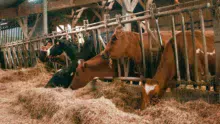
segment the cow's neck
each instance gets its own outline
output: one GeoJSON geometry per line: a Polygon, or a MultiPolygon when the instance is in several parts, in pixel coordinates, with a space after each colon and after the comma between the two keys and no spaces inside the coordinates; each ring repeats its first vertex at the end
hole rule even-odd
{"type": "Polygon", "coordinates": [[[72,62],[76,60],[76,51],[74,47],[73,46],[73,45],[68,44],[64,44],[63,49],[63,50],[71,60],[72,62]]]}
{"type": "Polygon", "coordinates": [[[164,51],[160,61],[160,63],[158,67],[157,71],[154,77],[152,78],[158,81],[160,86],[161,90],[166,89],[168,86],[168,81],[172,79],[173,79],[176,74],[175,59],[175,57],[173,53],[172,46],[173,45],[169,44],[164,51]]]}

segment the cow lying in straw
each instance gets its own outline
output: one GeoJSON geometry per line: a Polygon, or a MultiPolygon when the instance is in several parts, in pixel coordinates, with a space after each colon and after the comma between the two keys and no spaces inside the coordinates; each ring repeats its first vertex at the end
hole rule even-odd
{"type": "MultiPolygon", "coordinates": [[[[152,96],[156,96],[161,97],[169,86],[168,81],[173,79],[176,75],[175,55],[174,54],[174,42],[172,38],[166,46],[161,57],[160,63],[158,67],[157,71],[153,78],[153,80],[148,80],[144,86],[143,89],[143,95],[145,96],[144,101],[142,105],[144,105],[141,107],[144,107],[149,103],[152,96]]],[[[199,31],[195,31],[195,35],[196,51],[198,58],[198,69],[199,79],[202,79],[204,72],[205,67],[204,60],[204,54],[202,42],[202,33],[199,31]]],[[[207,50],[209,66],[209,70],[212,76],[213,75],[215,74],[215,57],[214,40],[214,36],[213,32],[207,32],[206,31],[205,36],[207,43],[207,50]]],[[[181,32],[176,35],[178,50],[179,63],[180,67],[181,77],[184,78],[186,77],[186,72],[184,60],[184,48],[183,33],[181,32]]],[[[189,60],[190,72],[192,78],[190,79],[193,79],[193,60],[194,62],[192,39],[191,32],[187,31],[186,34],[188,50],[188,56],[189,60]]]]}
{"type": "Polygon", "coordinates": [[[56,73],[53,76],[49,81],[45,87],[53,87],[60,86],[66,88],[70,85],[75,71],[77,66],[77,62],[79,59],[83,59],[87,60],[95,56],[95,50],[92,39],[91,37],[88,37],[81,50],[79,53],[77,52],[78,46],[66,40],[55,40],[55,45],[54,45],[50,47],[46,50],[46,56],[44,57],[53,58],[61,55],[65,52],[69,58],[70,58],[71,62],[68,67],[64,67],[62,68],[56,73]]]}

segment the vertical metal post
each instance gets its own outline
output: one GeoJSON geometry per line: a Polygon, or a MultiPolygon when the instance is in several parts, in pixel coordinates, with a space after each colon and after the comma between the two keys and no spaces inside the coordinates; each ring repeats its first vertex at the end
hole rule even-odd
{"type": "Polygon", "coordinates": [[[178,48],[176,40],[176,36],[175,25],[175,20],[174,15],[171,16],[172,20],[172,34],[174,41],[174,46],[175,52],[174,50],[175,54],[175,59],[176,65],[177,79],[179,82],[181,80],[180,75],[179,65],[178,54],[178,48]]]}
{"type": "Polygon", "coordinates": [[[188,51],[188,47],[187,43],[188,45],[187,41],[185,29],[185,21],[184,17],[182,13],[180,13],[181,17],[181,23],[183,35],[184,45],[185,58],[184,61],[185,59],[186,71],[187,77],[187,81],[190,81],[190,75],[189,66],[188,51]]]}
{"type": "Polygon", "coordinates": [[[47,0],[43,0],[43,24],[44,34],[48,34],[48,23],[47,10],[47,0]]]}
{"type": "MultiPolygon", "coordinates": [[[[216,73],[215,78],[214,89],[217,93],[218,91],[218,94],[216,96],[218,102],[220,102],[220,7],[218,6],[216,6],[214,10],[213,21],[214,33],[215,37],[214,35],[214,41],[216,42],[214,42],[216,54],[215,53],[216,57],[216,73]]],[[[217,1],[213,0],[214,4],[216,2],[217,4],[217,1]]]]}
{"type": "Polygon", "coordinates": [[[3,42],[5,45],[6,41],[5,34],[5,30],[3,30],[3,42]]]}
{"type": "Polygon", "coordinates": [[[198,59],[196,58],[198,58],[196,53],[196,49],[195,36],[194,24],[194,20],[192,14],[192,12],[189,12],[190,20],[191,33],[193,44],[192,42],[193,47],[193,51],[194,61],[194,65],[193,63],[194,67],[194,75],[195,79],[194,79],[197,83],[199,81],[198,76],[198,59]]]}
{"type": "Polygon", "coordinates": [[[159,42],[160,42],[160,45],[163,46],[164,45],[160,34],[160,30],[159,26],[158,19],[155,19],[156,28],[159,42]]]}
{"type": "Polygon", "coordinates": [[[109,32],[108,28],[107,24],[108,26],[108,21],[110,17],[110,15],[109,14],[105,14],[104,17],[105,30],[106,34],[106,40],[108,43],[109,39],[109,32]]]}
{"type": "Polygon", "coordinates": [[[4,58],[5,69],[9,68],[8,67],[8,61],[6,53],[6,49],[4,48],[3,52],[4,58]]]}
{"type": "Polygon", "coordinates": [[[92,30],[93,40],[94,44],[93,42],[96,54],[98,54],[97,45],[97,36],[96,38],[97,34],[95,30],[92,30]]]}
{"type": "MultiPolygon", "coordinates": [[[[117,59],[117,64],[118,76],[120,77],[121,76],[121,72],[120,59],[117,59]]],[[[118,22],[118,26],[122,26],[121,23],[121,15],[120,14],[116,14],[116,21],[118,22]]]]}
{"type": "MultiPolygon", "coordinates": [[[[206,43],[205,30],[205,26],[204,21],[202,8],[201,10],[200,8],[199,12],[201,27],[202,36],[203,44],[204,57],[205,65],[205,79],[206,83],[208,80],[209,70],[208,66],[208,62],[207,47],[206,43]]],[[[209,87],[206,88],[209,89],[209,87]]]]}
{"type": "Polygon", "coordinates": [[[117,59],[117,63],[118,73],[118,77],[121,77],[121,72],[120,61],[121,60],[117,59]]]}
{"type": "MultiPolygon", "coordinates": [[[[148,51],[149,52],[147,56],[147,59],[149,59],[150,64],[149,68],[151,69],[149,69],[151,73],[150,72],[150,77],[154,76],[153,75],[153,55],[151,49],[152,51],[152,35],[150,35],[150,31],[149,30],[147,36],[148,34],[148,40],[149,44],[148,51]]],[[[149,20],[146,19],[145,21],[146,25],[145,23],[146,27],[146,29],[149,28],[150,30],[150,25],[149,20]]]]}
{"type": "Polygon", "coordinates": [[[141,51],[142,57],[142,66],[144,73],[144,77],[148,76],[146,74],[146,66],[145,53],[143,39],[143,34],[141,26],[141,22],[138,22],[139,36],[140,34],[140,42],[139,40],[140,44],[141,51]]]}
{"type": "Polygon", "coordinates": [[[0,24],[0,46],[2,43],[2,26],[0,24]]]}
{"type": "Polygon", "coordinates": [[[5,43],[8,43],[8,36],[7,29],[5,29],[5,43]]]}

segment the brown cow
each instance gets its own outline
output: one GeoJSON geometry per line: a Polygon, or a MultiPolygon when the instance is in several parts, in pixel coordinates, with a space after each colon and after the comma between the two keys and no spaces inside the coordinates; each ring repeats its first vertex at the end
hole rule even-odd
{"type": "MultiPolygon", "coordinates": [[[[157,96],[161,97],[169,86],[168,81],[173,79],[176,75],[176,68],[175,63],[174,52],[173,39],[171,39],[166,46],[162,54],[159,66],[158,67],[157,71],[152,80],[148,80],[145,84],[143,88],[143,91],[144,101],[142,104],[142,108],[143,108],[149,103],[152,96],[157,96]]],[[[206,31],[205,36],[207,43],[207,50],[209,66],[209,70],[212,75],[216,74],[215,73],[215,58],[214,39],[214,35],[212,31],[211,32],[207,32],[206,31]]],[[[202,42],[202,33],[199,31],[195,31],[195,35],[196,51],[198,58],[198,64],[199,78],[201,79],[204,73],[204,54],[202,42]]],[[[178,50],[178,54],[180,66],[181,77],[187,77],[183,74],[185,74],[186,70],[185,71],[184,55],[184,48],[183,33],[181,32],[176,35],[178,50]]],[[[188,50],[188,54],[190,70],[190,74],[193,74],[193,60],[194,60],[191,34],[190,30],[186,32],[188,50]]],[[[190,76],[193,77],[193,75],[190,76]]]]}
{"type": "MultiPolygon", "coordinates": [[[[116,27],[115,31],[105,49],[101,54],[105,56],[107,56],[113,59],[118,59],[124,57],[132,58],[135,62],[136,64],[140,64],[142,59],[141,55],[141,51],[140,44],[139,45],[140,38],[139,33],[132,32],[128,31],[124,31],[123,32],[122,27],[118,26],[120,27],[116,27]]],[[[148,55],[149,42],[148,41],[148,35],[146,32],[143,36],[143,40],[145,52],[145,55],[148,55]]],[[[162,32],[161,35],[163,43],[164,44],[166,44],[168,40],[172,37],[172,33],[170,32],[162,32]]],[[[152,41],[152,47],[154,48],[158,48],[160,47],[158,42],[152,41]]]]}
{"type": "Polygon", "coordinates": [[[107,60],[102,59],[101,55],[98,55],[85,62],[80,63],[77,68],[76,71],[75,75],[72,81],[70,88],[74,90],[85,86],[85,85],[89,83],[89,81],[90,81],[96,77],[112,77],[114,75],[114,71],[109,65],[109,61],[107,60]],[[97,64],[98,63],[100,64],[97,64]]]}

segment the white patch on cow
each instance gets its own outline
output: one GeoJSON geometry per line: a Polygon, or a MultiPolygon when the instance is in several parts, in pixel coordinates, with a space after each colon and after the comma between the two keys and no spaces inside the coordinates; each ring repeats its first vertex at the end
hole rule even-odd
{"type": "Polygon", "coordinates": [[[69,75],[72,76],[73,76],[73,72],[69,75]]]}
{"type": "MultiPolygon", "coordinates": [[[[199,54],[200,53],[204,54],[204,50],[203,52],[199,47],[197,50],[196,48],[196,53],[199,54]]],[[[207,55],[209,55],[213,56],[215,54],[215,50],[211,51],[213,52],[207,52],[207,55]]]]}
{"type": "Polygon", "coordinates": [[[79,66],[81,64],[81,60],[79,60],[77,62],[79,66]]]}
{"type": "Polygon", "coordinates": [[[50,50],[53,46],[52,44],[52,46],[48,48],[47,52],[47,56],[51,55],[50,54],[50,50]]]}
{"type": "Polygon", "coordinates": [[[196,53],[199,54],[200,53],[200,49],[196,49],[196,53]]]}
{"type": "Polygon", "coordinates": [[[145,87],[144,87],[147,94],[149,94],[149,92],[155,89],[156,85],[151,85],[145,84],[145,87]]]}

